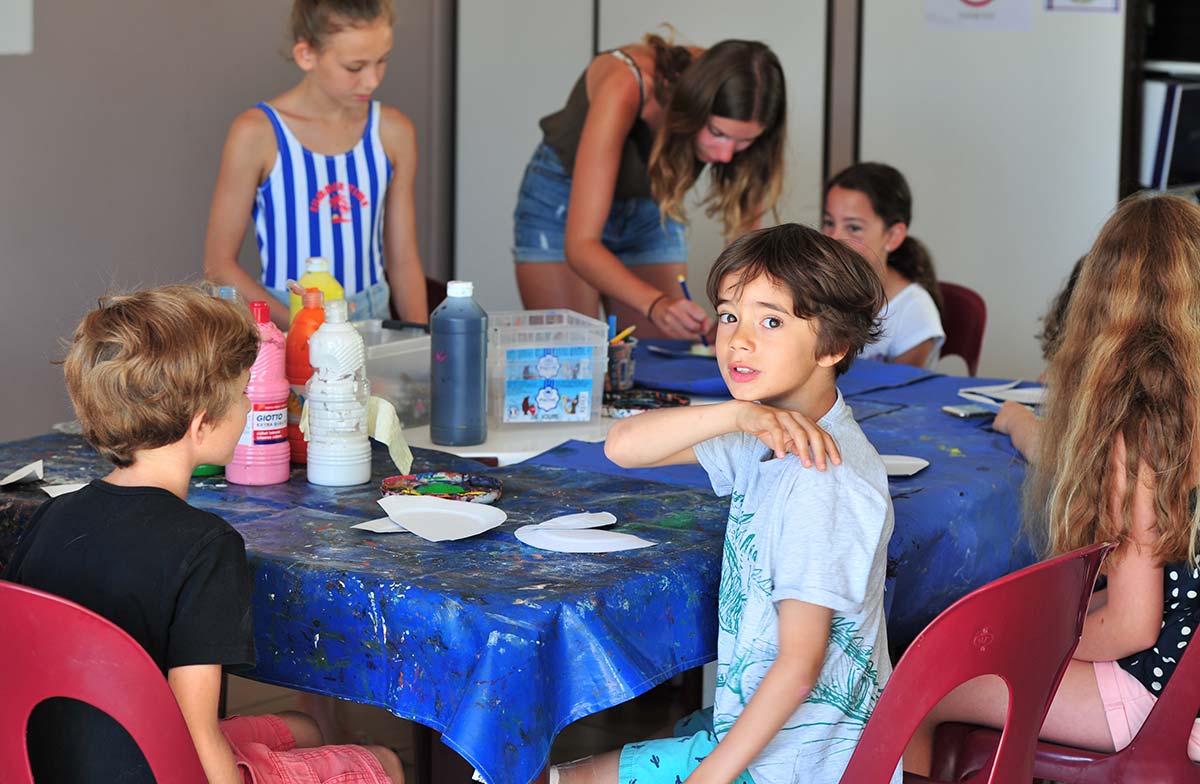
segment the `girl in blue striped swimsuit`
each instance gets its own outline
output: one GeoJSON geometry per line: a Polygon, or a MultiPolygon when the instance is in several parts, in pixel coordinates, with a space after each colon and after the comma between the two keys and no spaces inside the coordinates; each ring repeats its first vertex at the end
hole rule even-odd
{"type": "Polygon", "coordinates": [[[370,99],[384,74],[392,46],[394,14],[390,0],[295,0],[292,11],[293,59],[305,74],[297,85],[268,102],[260,103],[235,118],[226,141],[211,208],[205,247],[205,276],[219,283],[235,286],[245,299],[269,301],[273,320],[284,329],[288,323],[286,280],[301,277],[307,257],[324,256],[353,304],[353,318],[389,318],[389,302],[401,319],[427,321],[425,282],[416,243],[413,196],[417,152],[412,122],[400,112],[370,99]],[[241,266],[236,258],[251,215],[263,266],[257,279],[241,266]]]}

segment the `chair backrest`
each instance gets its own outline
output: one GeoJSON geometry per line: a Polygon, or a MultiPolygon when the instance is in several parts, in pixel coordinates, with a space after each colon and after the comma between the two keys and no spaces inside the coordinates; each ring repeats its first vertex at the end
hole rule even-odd
{"type": "Polygon", "coordinates": [[[946,336],[939,356],[953,355],[962,357],[966,363],[971,377],[976,375],[982,346],[987,314],[986,303],[978,293],[967,287],[957,284],[939,281],[939,287],[943,302],[942,320],[946,336]]]}
{"type": "Polygon", "coordinates": [[[157,781],[184,784],[205,784],[206,778],[179,708],[162,673],[144,649],[124,631],[106,619],[66,599],[0,579],[0,629],[4,630],[5,643],[0,646],[0,671],[5,679],[0,702],[0,781],[21,784],[33,784],[26,744],[26,730],[31,713],[42,700],[58,697],[72,698],[93,705],[120,723],[138,745],[157,781]]]}
{"type": "Polygon", "coordinates": [[[1100,564],[1113,545],[1100,543],[1034,565],[994,581],[961,598],[932,621],[914,640],[896,667],[879,700],[841,781],[857,784],[888,781],[918,724],[951,689],[975,677],[992,674],[1002,678],[1010,690],[1009,709],[997,754],[985,780],[989,782],[1029,781],[1038,732],[1054,693],[1080,637],[1088,603],[1100,564]]]}

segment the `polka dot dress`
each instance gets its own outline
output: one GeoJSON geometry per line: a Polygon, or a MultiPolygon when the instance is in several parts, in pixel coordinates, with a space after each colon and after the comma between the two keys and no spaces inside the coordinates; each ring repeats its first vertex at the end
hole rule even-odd
{"type": "Polygon", "coordinates": [[[1161,693],[1200,622],[1200,599],[1200,569],[1187,567],[1182,563],[1164,565],[1164,608],[1162,626],[1158,639],[1154,647],[1119,660],[1118,665],[1134,676],[1157,698],[1161,693]]]}

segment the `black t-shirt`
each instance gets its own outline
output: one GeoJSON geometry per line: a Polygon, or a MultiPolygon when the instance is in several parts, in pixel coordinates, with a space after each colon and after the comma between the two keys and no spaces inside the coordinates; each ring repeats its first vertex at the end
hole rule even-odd
{"type": "MultiPolygon", "coordinates": [[[[75,492],[48,501],[36,512],[3,575],[6,579],[67,598],[116,623],[143,646],[164,674],[173,667],[201,664],[220,664],[235,670],[253,666],[255,659],[251,620],[249,571],[242,536],[220,517],[194,508],[165,489],[148,487],[120,487],[98,480],[75,492]]],[[[146,763],[126,732],[114,720],[79,702],[55,699],[42,704],[33,714],[29,729],[30,752],[37,784],[57,782],[152,782],[146,763]]]]}

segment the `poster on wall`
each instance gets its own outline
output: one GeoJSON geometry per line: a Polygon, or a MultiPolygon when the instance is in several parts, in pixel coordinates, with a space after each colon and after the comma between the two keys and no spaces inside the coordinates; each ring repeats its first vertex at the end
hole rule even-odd
{"type": "Polygon", "coordinates": [[[1077,11],[1118,13],[1120,9],[1120,0],[1046,0],[1046,10],[1053,12],[1072,12],[1077,11]]]}
{"type": "Polygon", "coordinates": [[[975,30],[1013,30],[1022,31],[1031,29],[1033,3],[1029,0],[926,0],[926,19],[929,26],[944,29],[975,30]]]}
{"type": "Polygon", "coordinates": [[[33,41],[33,0],[0,0],[0,55],[20,55],[32,53],[33,41]]]}

